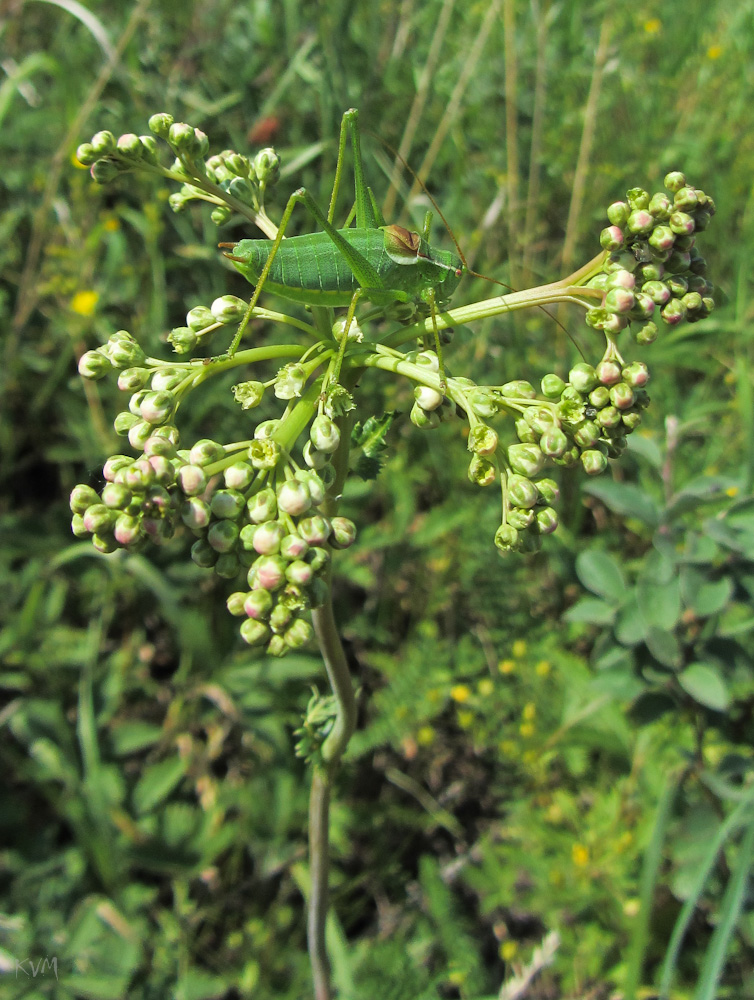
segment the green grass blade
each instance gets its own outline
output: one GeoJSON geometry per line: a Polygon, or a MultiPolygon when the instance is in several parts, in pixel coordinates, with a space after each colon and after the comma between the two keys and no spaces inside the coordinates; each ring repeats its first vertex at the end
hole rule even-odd
{"type": "Polygon", "coordinates": [[[747,814],[754,802],[754,788],[746,800],[739,805],[721,825],[705,857],[689,897],[686,901],[675,923],[662,968],[662,974],[659,989],[659,1000],[667,1000],[672,983],[682,942],[707,880],[718,855],[729,836],[746,821],[747,814]]]}
{"type": "Polygon", "coordinates": [[[667,780],[660,799],[652,837],[644,858],[640,882],[640,907],[629,946],[627,966],[627,976],[624,993],[624,1000],[635,1000],[644,963],[644,958],[649,937],[649,924],[653,896],[662,857],[663,846],[668,823],[678,788],[678,777],[672,777],[667,780]]]}
{"type": "Polygon", "coordinates": [[[740,846],[740,852],[735,869],[731,875],[721,906],[718,923],[706,953],[694,1000],[715,1000],[718,982],[724,967],[729,944],[734,932],[744,899],[748,880],[754,861],[754,819],[749,824],[740,846]]]}

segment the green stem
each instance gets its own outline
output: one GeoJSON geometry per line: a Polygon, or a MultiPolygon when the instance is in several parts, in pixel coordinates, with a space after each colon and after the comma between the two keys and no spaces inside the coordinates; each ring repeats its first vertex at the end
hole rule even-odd
{"type": "MultiPolygon", "coordinates": [[[[309,814],[309,845],[311,882],[307,934],[316,1000],[331,1000],[330,968],[326,950],[325,931],[328,906],[329,840],[329,808],[332,785],[340,762],[356,724],[356,702],[347,662],[339,636],[332,605],[332,570],[330,562],[326,574],[327,596],[325,602],[313,612],[313,624],[336,705],[335,724],[321,747],[321,758],[313,767],[309,814]]],[[[335,515],[347,473],[352,419],[346,416],[340,419],[341,443],[333,458],[336,475],[323,507],[326,516],[335,515]]]]}
{"type": "MultiPolygon", "coordinates": [[[[601,252],[584,266],[565,278],[555,282],[522,291],[515,291],[503,296],[497,296],[436,314],[435,320],[438,331],[523,309],[563,302],[571,302],[586,307],[586,299],[602,299],[602,293],[581,284],[600,270],[605,258],[605,252],[601,252]]],[[[434,325],[432,317],[409,326],[400,328],[383,339],[382,344],[394,348],[428,334],[433,334],[434,325]]]]}

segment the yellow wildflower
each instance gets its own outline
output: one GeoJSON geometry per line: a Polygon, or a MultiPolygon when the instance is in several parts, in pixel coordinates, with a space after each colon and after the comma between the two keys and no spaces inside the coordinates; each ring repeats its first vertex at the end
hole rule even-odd
{"type": "Polygon", "coordinates": [[[711,60],[715,60],[719,58],[722,54],[723,50],[721,45],[717,44],[714,44],[708,47],[707,53],[707,57],[711,60]]]}
{"type": "Polygon", "coordinates": [[[459,703],[464,703],[468,701],[471,695],[471,690],[467,685],[461,684],[453,686],[450,691],[450,695],[453,700],[459,703]]]}
{"type": "Polygon", "coordinates": [[[105,231],[110,232],[114,232],[119,231],[121,227],[120,220],[114,217],[110,217],[105,220],[104,225],[105,231]]]}
{"type": "Polygon", "coordinates": [[[538,676],[544,677],[548,675],[551,671],[551,665],[547,660],[542,660],[535,666],[535,671],[538,676]]]}
{"type": "Polygon", "coordinates": [[[477,685],[479,694],[484,697],[488,697],[492,695],[494,691],[494,684],[490,678],[482,678],[477,685]]]}
{"type": "Polygon", "coordinates": [[[523,718],[528,721],[532,721],[536,715],[536,706],[534,702],[527,702],[524,707],[522,713],[523,718]]]}
{"type": "Polygon", "coordinates": [[[515,669],[515,665],[513,660],[508,659],[504,660],[501,660],[498,665],[498,669],[501,674],[506,675],[512,673],[515,669]]]}
{"type": "Polygon", "coordinates": [[[434,742],[436,734],[434,728],[428,724],[419,728],[416,735],[417,743],[421,746],[429,746],[434,742]]]}
{"type": "Polygon", "coordinates": [[[656,34],[661,30],[662,24],[659,18],[651,18],[644,23],[644,29],[647,34],[656,34]]]}
{"type": "Polygon", "coordinates": [[[575,865],[579,867],[585,867],[589,862],[590,857],[588,848],[582,844],[574,844],[572,850],[572,858],[575,865]]]}
{"type": "Polygon", "coordinates": [[[518,950],[518,945],[516,941],[508,940],[502,943],[499,950],[500,956],[504,961],[509,962],[514,958],[518,950]]]}
{"type": "Polygon", "coordinates": [[[100,295],[95,291],[91,290],[86,291],[80,291],[75,294],[71,300],[70,305],[71,310],[79,315],[87,317],[93,315],[100,295]]]}
{"type": "Polygon", "coordinates": [[[526,653],[527,649],[527,645],[526,641],[522,639],[517,639],[512,645],[512,654],[514,658],[521,659],[526,653]]]}
{"type": "Polygon", "coordinates": [[[524,722],[519,728],[520,735],[524,738],[529,738],[534,735],[535,730],[535,726],[530,722],[524,722]]]}

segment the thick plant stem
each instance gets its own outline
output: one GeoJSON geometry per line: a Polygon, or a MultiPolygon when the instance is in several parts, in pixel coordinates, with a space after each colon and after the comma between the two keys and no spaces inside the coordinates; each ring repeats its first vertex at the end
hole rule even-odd
{"type": "MultiPolygon", "coordinates": [[[[357,707],[347,662],[339,636],[332,605],[332,576],[330,563],[325,580],[327,587],[327,598],[321,606],[313,611],[313,625],[335,701],[336,713],[334,725],[321,747],[320,758],[313,767],[309,814],[309,847],[311,882],[307,934],[314,987],[315,1000],[332,1000],[329,962],[326,950],[325,931],[328,906],[329,840],[329,807],[332,784],[339,764],[356,725],[357,707]]],[[[351,421],[344,417],[341,422],[341,443],[333,459],[336,475],[324,507],[326,515],[335,514],[348,467],[351,421]]]]}
{"type": "Polygon", "coordinates": [[[311,963],[315,1000],[331,1000],[330,969],[325,940],[325,931],[328,897],[329,852],[328,848],[329,828],[330,774],[328,768],[315,764],[312,779],[309,814],[309,843],[311,882],[307,931],[308,949],[311,963]]]}

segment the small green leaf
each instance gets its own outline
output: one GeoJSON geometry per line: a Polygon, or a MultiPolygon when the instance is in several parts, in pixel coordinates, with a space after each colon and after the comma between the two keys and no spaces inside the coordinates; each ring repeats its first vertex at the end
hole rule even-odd
{"type": "Polygon", "coordinates": [[[626,595],[626,583],[619,565],[610,555],[604,552],[594,550],[590,550],[579,554],[576,561],[576,572],[583,585],[597,595],[614,604],[620,604],[624,602],[626,595]]]}
{"type": "Polygon", "coordinates": [[[633,597],[619,612],[615,627],[615,637],[624,646],[636,646],[646,638],[647,626],[643,616],[640,612],[636,599],[633,597]]]}
{"type": "Polygon", "coordinates": [[[186,762],[178,756],[173,756],[145,769],[133,792],[133,800],[137,812],[144,813],[149,811],[170,795],[180,782],[186,771],[186,762]]]}
{"type": "Polygon", "coordinates": [[[681,584],[685,602],[697,617],[708,617],[720,613],[732,596],[733,588],[732,581],[727,576],[715,581],[710,581],[706,573],[691,567],[685,567],[681,575],[681,584]]]}
{"type": "Polygon", "coordinates": [[[564,620],[573,623],[585,623],[603,626],[612,624],[615,618],[616,610],[604,601],[596,598],[583,598],[570,608],[563,616],[564,620]]]}
{"type": "Polygon", "coordinates": [[[726,685],[719,673],[714,667],[701,663],[696,663],[691,665],[678,676],[678,680],[684,691],[700,704],[716,711],[725,711],[730,702],[730,696],[726,685]]]}
{"type": "Polygon", "coordinates": [[[161,737],[163,729],[159,726],[142,721],[132,721],[123,723],[112,729],[112,740],[115,753],[119,756],[123,756],[145,748],[155,743],[161,737]]]}
{"type": "Polygon", "coordinates": [[[586,483],[583,488],[585,492],[597,498],[612,511],[622,517],[636,518],[651,528],[656,528],[660,521],[660,511],[654,500],[642,490],[633,484],[613,482],[608,480],[586,483]]]}
{"type": "Polygon", "coordinates": [[[673,632],[658,628],[651,625],[647,632],[646,639],[647,647],[656,660],[661,664],[675,670],[682,665],[682,653],[680,645],[673,632]]]}
{"type": "Polygon", "coordinates": [[[668,583],[655,584],[653,576],[645,575],[638,581],[637,590],[637,602],[642,616],[647,626],[653,626],[665,630],[671,630],[678,624],[681,614],[680,588],[679,581],[675,579],[668,583]]]}

